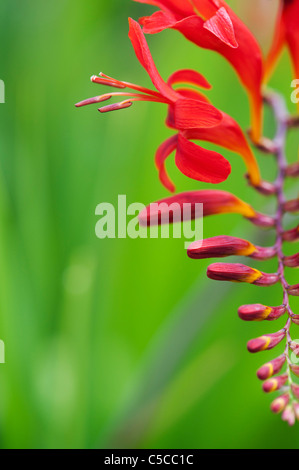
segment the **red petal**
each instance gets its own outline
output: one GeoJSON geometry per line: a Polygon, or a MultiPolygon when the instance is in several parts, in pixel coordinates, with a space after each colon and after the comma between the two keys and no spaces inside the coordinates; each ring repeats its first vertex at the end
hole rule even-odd
{"type": "Polygon", "coordinates": [[[206,96],[194,89],[188,88],[178,88],[176,90],[178,94],[185,98],[202,101],[206,103],[210,103],[209,99],[206,96]]]}
{"type": "Polygon", "coordinates": [[[175,125],[177,129],[186,129],[207,128],[214,127],[221,122],[223,117],[221,112],[211,105],[207,103],[198,100],[188,99],[180,99],[175,102],[174,108],[174,113],[175,125]]]}
{"type": "Polygon", "coordinates": [[[175,72],[170,76],[167,82],[168,85],[171,86],[175,84],[179,84],[186,83],[198,86],[202,88],[208,89],[212,88],[211,87],[210,83],[206,80],[204,76],[197,72],[193,70],[189,69],[183,69],[175,72]]]}
{"type": "Polygon", "coordinates": [[[178,17],[183,16],[194,14],[194,10],[192,4],[192,2],[187,0],[133,0],[140,3],[144,3],[153,5],[157,6],[163,10],[167,10],[166,11],[175,15],[178,17]]]}
{"type": "Polygon", "coordinates": [[[159,177],[162,184],[171,192],[175,192],[175,187],[168,176],[165,167],[165,161],[172,152],[176,149],[177,145],[178,136],[174,135],[161,144],[158,149],[156,153],[155,160],[156,165],[159,172],[159,177]]]}
{"type": "MultiPolygon", "coordinates": [[[[244,85],[249,93],[252,113],[252,136],[255,141],[258,141],[261,131],[262,104],[261,87],[263,71],[263,66],[262,53],[256,40],[252,34],[248,29],[231,9],[227,8],[234,27],[235,35],[239,46],[236,48],[230,47],[216,36],[212,34],[204,27],[205,23],[203,19],[199,16],[195,15],[187,17],[177,22],[172,28],[178,30],[189,40],[196,44],[200,47],[213,50],[219,53],[229,61],[235,69],[244,85]]],[[[197,8],[201,14],[200,8],[202,4],[200,0],[197,8]]]]}
{"type": "Polygon", "coordinates": [[[269,79],[277,62],[282,51],[283,47],[285,43],[285,27],[282,15],[283,6],[281,1],[280,9],[277,18],[274,35],[273,36],[273,40],[272,44],[265,61],[264,80],[265,84],[269,79]]]}
{"type": "Polygon", "coordinates": [[[169,86],[164,81],[161,77],[155,65],[153,60],[147,43],[144,35],[140,26],[137,22],[130,18],[129,19],[129,23],[130,27],[129,32],[129,37],[131,41],[137,57],[139,61],[148,73],[154,85],[159,92],[165,97],[170,100],[174,100],[177,99],[177,95],[175,91],[169,86]]]}
{"type": "Polygon", "coordinates": [[[216,14],[204,23],[203,27],[208,30],[218,38],[224,43],[233,48],[237,48],[238,44],[236,40],[234,28],[232,21],[228,13],[224,7],[221,7],[216,13],[216,14]]]}
{"type": "Polygon", "coordinates": [[[243,159],[246,165],[252,184],[256,186],[260,183],[260,174],[258,165],[254,155],[248,143],[242,130],[236,121],[225,113],[222,113],[223,118],[219,125],[212,128],[193,129],[186,132],[185,135],[188,139],[192,139],[208,141],[239,154],[243,159]]]}
{"type": "Polygon", "coordinates": [[[179,134],[178,141],[178,145],[175,160],[177,166],[183,174],[193,179],[200,181],[212,183],[220,183],[227,179],[231,171],[231,168],[229,163],[223,156],[218,153],[204,149],[197,145],[189,141],[181,134],[179,134]]]}
{"type": "Polygon", "coordinates": [[[170,14],[169,14],[160,10],[149,16],[140,18],[139,23],[143,26],[143,30],[145,34],[153,34],[158,33],[168,28],[171,28],[176,22],[176,18],[170,14]]]}

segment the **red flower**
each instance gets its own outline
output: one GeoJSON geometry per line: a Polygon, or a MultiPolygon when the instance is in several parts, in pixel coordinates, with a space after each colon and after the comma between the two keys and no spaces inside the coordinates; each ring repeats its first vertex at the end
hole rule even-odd
{"type": "Polygon", "coordinates": [[[168,28],[175,29],[181,32],[186,38],[202,48],[213,50],[219,53],[231,63],[249,94],[252,113],[252,138],[256,141],[260,140],[261,132],[262,102],[261,87],[263,72],[263,65],[262,54],[258,44],[253,35],[224,0],[134,0],[143,3],[149,3],[157,6],[161,9],[149,17],[139,19],[144,28],[144,33],[156,33],[168,28]]]}
{"type": "Polygon", "coordinates": [[[176,189],[168,176],[165,167],[165,160],[172,152],[176,150],[175,161],[177,166],[182,173],[191,178],[204,182],[217,183],[224,181],[230,173],[230,164],[222,155],[214,151],[207,150],[190,141],[194,139],[209,141],[240,154],[247,165],[250,180],[253,185],[257,186],[261,183],[259,170],[254,156],[239,125],[229,116],[213,107],[205,96],[193,89],[183,88],[176,90],[172,86],[181,83],[187,83],[204,88],[211,88],[203,76],[193,70],[180,70],[171,75],[167,83],[160,76],[154,63],[144,36],[138,23],[131,19],[129,19],[130,27],[129,36],[133,45],[138,60],[148,73],[158,92],[130,83],[116,80],[103,74],[90,78],[93,82],[111,86],[117,88],[131,88],[134,92],[120,92],[106,94],[85,100],[76,104],[79,106],[106,101],[113,96],[126,96],[126,101],[102,107],[98,110],[105,112],[130,107],[134,101],[151,101],[168,104],[167,125],[172,128],[178,130],[178,134],[167,139],[158,149],[155,159],[161,182],[172,192],[176,189]]]}
{"type": "Polygon", "coordinates": [[[299,0],[280,0],[280,7],[277,19],[277,22],[272,45],[265,64],[265,75],[264,80],[267,81],[272,73],[277,61],[281,54],[282,50],[285,45],[288,47],[292,60],[293,65],[294,75],[297,79],[299,76],[299,30],[298,26],[299,10],[299,0]]]}

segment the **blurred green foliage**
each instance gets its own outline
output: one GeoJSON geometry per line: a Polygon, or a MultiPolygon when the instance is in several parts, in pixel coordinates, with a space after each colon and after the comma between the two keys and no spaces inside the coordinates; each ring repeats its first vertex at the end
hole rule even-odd
{"type": "MultiPolygon", "coordinates": [[[[282,302],[279,288],[262,289],[254,286],[222,285],[206,280],[205,271],[208,263],[187,259],[182,240],[98,239],[94,235],[96,205],[101,202],[116,203],[118,194],[126,194],[128,202],[148,203],[168,195],[158,180],[153,158],[157,145],[171,133],[164,125],[166,108],[162,105],[141,102],[124,111],[100,116],[95,107],[75,109],[74,102],[100,93],[102,89],[89,81],[89,76],[101,71],[118,78],[150,86],[149,80],[135,57],[127,35],[127,16],[138,18],[154,9],[126,0],[54,0],[47,2],[32,0],[3,0],[0,5],[0,35],[2,47],[0,74],[6,85],[6,104],[0,105],[0,144],[1,154],[0,199],[1,228],[0,233],[0,337],[6,344],[6,364],[0,366],[0,444],[2,448],[91,448],[96,447],[193,448],[298,448],[299,425],[291,429],[269,411],[270,397],[263,394],[255,375],[256,368],[273,356],[273,352],[250,356],[245,349],[247,340],[257,335],[278,330],[277,324],[244,324],[237,318],[236,310],[241,303],[258,302],[274,305],[282,302]]],[[[178,68],[193,67],[205,74],[215,88],[209,93],[214,104],[236,118],[246,130],[249,123],[247,98],[232,70],[217,54],[199,50],[173,30],[147,38],[161,74],[165,78],[178,68]]],[[[247,236],[263,245],[273,236],[258,232],[237,215],[210,217],[204,221],[204,235],[229,234],[247,236]]],[[[260,209],[274,209],[244,184],[244,167],[238,156],[224,152],[232,164],[232,176],[220,187],[234,192],[260,209]]],[[[285,55],[271,84],[284,93],[289,103],[291,74],[288,59],[285,55]]],[[[168,167],[179,191],[208,187],[181,176],[170,159],[168,167]]],[[[258,155],[264,175],[273,178],[274,170],[271,158],[258,155]]],[[[293,134],[289,143],[290,162],[297,159],[298,135],[293,134]]],[[[267,114],[266,135],[273,134],[273,124],[267,114]]],[[[264,269],[276,269],[275,264],[269,263],[264,269]]],[[[299,337],[299,331],[294,329],[293,338],[299,337]]]]}

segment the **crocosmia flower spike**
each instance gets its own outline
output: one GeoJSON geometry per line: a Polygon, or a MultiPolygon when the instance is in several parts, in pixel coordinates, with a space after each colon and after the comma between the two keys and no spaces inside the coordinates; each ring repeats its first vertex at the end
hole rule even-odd
{"type": "MultiPolygon", "coordinates": [[[[168,197],[158,195],[139,214],[139,224],[146,227],[157,226],[222,215],[221,233],[214,232],[209,238],[194,240],[187,248],[189,263],[199,263],[206,270],[209,280],[232,282],[240,288],[252,292],[252,300],[238,307],[238,316],[249,329],[255,321],[260,329],[247,344],[247,351],[265,357],[257,371],[257,377],[262,383],[262,390],[272,396],[270,409],[292,427],[299,418],[299,342],[291,330],[299,325],[299,312],[294,311],[292,306],[293,296],[299,296],[299,283],[288,283],[288,272],[299,267],[299,250],[286,251],[284,246],[299,241],[299,199],[297,190],[289,197],[285,191],[286,182],[292,183],[299,178],[298,154],[288,162],[286,144],[289,130],[299,128],[299,119],[289,114],[284,97],[279,93],[264,89],[284,46],[288,46],[295,75],[299,80],[299,0],[281,0],[271,49],[265,61],[255,37],[224,0],[135,0],[158,8],[153,14],[136,21],[129,18],[129,36],[137,59],[148,75],[152,83],[150,88],[114,78],[103,73],[91,77],[91,83],[109,87],[108,91],[77,103],[77,107],[96,104],[101,113],[126,109],[138,102],[150,102],[156,105],[166,105],[166,125],[172,133],[157,147],[155,163],[161,183],[168,191],[176,193],[168,197]],[[168,80],[161,78],[144,35],[158,33],[168,28],[180,31],[184,37],[200,47],[221,54],[235,69],[249,97],[251,109],[251,128],[248,140],[238,121],[222,110],[207,97],[211,86],[204,75],[204,63],[200,71],[188,68],[171,71],[168,80]],[[246,167],[244,183],[249,186],[248,191],[259,192],[260,208],[235,194],[214,187],[229,178],[235,178],[228,155],[222,156],[222,149],[240,155],[246,167]],[[167,161],[173,153],[178,171],[199,184],[206,183],[214,185],[178,193],[166,169],[167,161]],[[274,181],[263,180],[255,154],[258,149],[260,158],[267,158],[267,165],[274,165],[276,173],[274,181]],[[276,127],[274,138],[263,135],[263,111],[267,107],[276,127]],[[244,231],[233,234],[227,214],[244,219],[244,231]],[[267,302],[265,295],[265,287],[273,300],[275,292],[280,292],[279,301],[267,302]],[[270,242],[265,233],[262,239],[252,231],[266,230],[273,234],[270,242]],[[269,198],[274,208],[270,214],[265,213],[269,198]],[[205,142],[221,148],[211,150],[205,142]],[[272,266],[270,270],[264,262],[271,259],[272,266]],[[214,259],[207,267],[206,259],[214,259]],[[265,332],[263,321],[269,328],[265,332]]],[[[240,180],[230,187],[241,188],[240,180]]],[[[147,158],[147,153],[145,148],[142,157],[147,158]]],[[[224,94],[232,91],[223,89],[224,94]]]]}

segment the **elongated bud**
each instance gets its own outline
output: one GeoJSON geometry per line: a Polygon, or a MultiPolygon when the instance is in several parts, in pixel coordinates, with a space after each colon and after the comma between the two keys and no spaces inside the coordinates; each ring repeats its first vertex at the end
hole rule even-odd
{"type": "Polygon", "coordinates": [[[243,256],[248,256],[255,259],[267,259],[272,257],[275,255],[276,251],[274,247],[266,248],[256,246],[246,240],[230,236],[219,236],[215,237],[193,242],[188,248],[187,253],[190,258],[195,259],[202,259],[214,257],[225,257],[234,255],[243,256]]]}
{"type": "Polygon", "coordinates": [[[250,340],[247,344],[247,348],[249,352],[254,353],[259,352],[265,350],[269,350],[273,348],[281,342],[285,336],[286,333],[284,329],[283,329],[275,333],[266,335],[250,340]]]}
{"type": "Polygon", "coordinates": [[[289,201],[288,201],[284,204],[283,208],[285,212],[294,213],[295,213],[299,212],[299,199],[294,199],[289,201]]]}
{"type": "Polygon", "coordinates": [[[284,241],[293,242],[299,240],[299,224],[298,226],[290,230],[284,231],[282,235],[284,241]]]}
{"type": "Polygon", "coordinates": [[[297,375],[295,376],[299,377],[299,365],[291,364],[290,363],[290,368],[294,375],[297,375]]]}
{"type": "Polygon", "coordinates": [[[280,372],[286,360],[286,356],[283,354],[277,358],[265,364],[257,371],[257,375],[260,380],[265,380],[280,372]]]}
{"type": "Polygon", "coordinates": [[[299,325],[299,315],[294,315],[290,318],[292,318],[292,322],[297,325],[299,325]]]}
{"type": "Polygon", "coordinates": [[[293,405],[294,409],[294,412],[297,420],[299,421],[299,403],[294,403],[293,405]]]}
{"type": "Polygon", "coordinates": [[[283,412],[282,416],[282,420],[288,422],[289,425],[292,426],[295,424],[295,415],[293,407],[290,405],[288,405],[283,412]]]}
{"type": "Polygon", "coordinates": [[[198,217],[196,213],[196,204],[203,204],[203,216],[226,213],[238,213],[247,218],[254,217],[256,214],[250,205],[242,201],[229,192],[217,190],[203,190],[201,191],[194,191],[181,193],[161,200],[151,204],[141,211],[138,216],[140,224],[144,226],[164,224],[165,219],[169,223],[187,220],[187,218],[183,218],[183,213],[184,205],[187,204],[191,207],[189,220],[198,217]]]}
{"type": "Polygon", "coordinates": [[[275,413],[279,413],[283,411],[286,407],[288,404],[290,400],[289,394],[285,393],[287,394],[284,394],[274,400],[271,405],[271,410],[275,413]]]}
{"type": "Polygon", "coordinates": [[[294,341],[290,341],[289,343],[289,347],[293,352],[296,356],[297,357],[299,357],[299,343],[298,343],[294,341]]]}
{"type": "Polygon", "coordinates": [[[243,282],[263,286],[269,286],[274,284],[278,282],[279,278],[277,274],[268,274],[242,264],[214,263],[208,267],[207,276],[211,279],[223,281],[243,282]]]}
{"type": "Polygon", "coordinates": [[[273,377],[269,379],[264,382],[262,387],[264,391],[264,392],[269,393],[278,390],[286,383],[288,379],[288,375],[286,374],[283,375],[275,377],[273,377]]]}
{"type": "Polygon", "coordinates": [[[299,296],[299,284],[295,284],[297,285],[292,285],[287,288],[287,290],[289,294],[289,295],[298,296],[299,296]]]}
{"type": "Polygon", "coordinates": [[[299,162],[296,162],[288,166],[287,167],[285,171],[285,175],[289,177],[299,177],[299,162]]]}
{"type": "Polygon", "coordinates": [[[297,399],[299,400],[299,385],[293,384],[292,385],[292,392],[293,394],[296,398],[297,399]]]}
{"type": "Polygon", "coordinates": [[[299,267],[299,253],[289,256],[285,256],[283,260],[285,266],[290,267],[299,267]]]}
{"type": "Polygon", "coordinates": [[[286,311],[286,306],[270,307],[266,306],[262,304],[250,304],[239,307],[238,312],[240,318],[245,321],[261,321],[265,320],[272,321],[277,319],[283,315],[286,311]]]}

